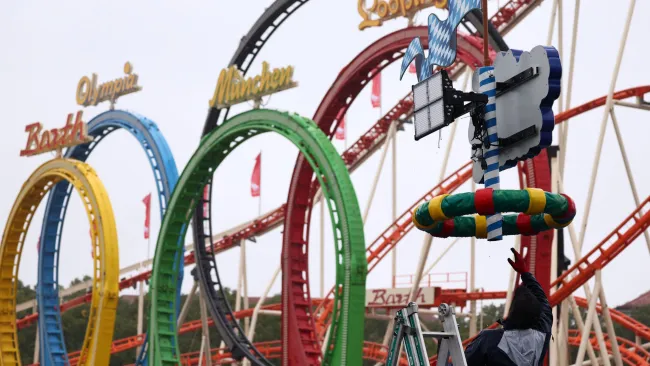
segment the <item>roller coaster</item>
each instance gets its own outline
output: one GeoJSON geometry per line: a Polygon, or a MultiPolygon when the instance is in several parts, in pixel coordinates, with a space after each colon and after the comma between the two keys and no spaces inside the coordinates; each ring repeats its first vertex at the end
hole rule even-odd
{"type": "MultiPolygon", "coordinates": [[[[155,123],[133,112],[111,110],[95,116],[88,124],[89,142],[69,147],[63,155],[43,164],[28,178],[16,198],[5,227],[0,252],[3,277],[0,358],[3,364],[22,364],[18,346],[18,331],[38,322],[39,365],[108,365],[111,354],[141,347],[135,365],[177,365],[228,364],[244,360],[245,364],[270,365],[277,359],[283,365],[361,365],[363,359],[380,363],[386,361],[387,345],[364,341],[364,316],[372,311],[365,306],[366,278],[413,228],[412,211],[440,194],[451,194],[472,178],[471,161],[445,177],[400,214],[396,212],[393,222],[376,237],[366,242],[364,220],[350,174],[389,143],[413,116],[414,96],[409,92],[340,155],[331,141],[352,103],[372,79],[393,63],[402,59],[411,38],[427,39],[427,27],[414,25],[381,36],[345,65],[323,97],[311,119],[296,114],[258,108],[229,117],[229,108],[210,107],[197,148],[180,175],[169,146],[155,123]],[[88,160],[90,153],[107,135],[118,129],[125,129],[138,141],[149,161],[157,189],[161,222],[154,259],[119,269],[118,231],[107,192],[88,160]],[[268,131],[283,136],[299,150],[290,182],[286,203],[250,221],[221,233],[213,233],[212,176],[227,156],[246,140],[268,131]],[[253,309],[239,309],[230,305],[216,260],[217,255],[283,225],[281,264],[282,302],[264,305],[265,293],[253,309]],[[63,291],[59,291],[59,255],[68,202],[74,188],[80,194],[90,223],[94,270],[92,280],[63,291]],[[336,261],[334,287],[322,298],[311,297],[309,269],[310,236],[313,208],[319,204],[327,208],[332,227],[336,261]],[[152,303],[147,333],[113,341],[113,334],[119,291],[140,285],[147,281],[152,303]],[[16,305],[18,270],[26,234],[37,206],[48,195],[41,232],[36,299],[16,305]],[[70,354],[66,348],[60,313],[86,303],[91,304],[83,348],[70,354]],[[183,307],[187,307],[197,287],[207,310],[200,320],[185,322],[180,297],[184,266],[194,265],[194,286],[183,307]],[[183,353],[178,344],[178,335],[214,326],[223,341],[221,347],[183,353]],[[261,311],[272,311],[281,315],[281,331],[276,342],[253,342],[256,320],[261,311]],[[62,302],[61,296],[87,289],[86,295],[62,302]],[[39,310],[19,319],[16,315],[36,305],[39,310]],[[253,322],[247,333],[239,320],[251,317],[253,322]],[[191,226],[193,244],[186,247],[184,239],[191,226]]],[[[555,274],[554,230],[520,237],[519,247],[528,253],[529,268],[537,276],[553,307],[562,307],[554,330],[555,346],[549,357],[550,364],[566,364],[568,345],[579,348],[577,360],[609,364],[650,365],[650,339],[650,327],[606,305],[600,272],[642,234],[650,246],[650,198],[639,197],[630,174],[636,209],[585,255],[580,254],[584,232],[578,237],[573,226],[568,226],[576,262],[559,275],[555,274]],[[614,334],[611,322],[630,330],[637,338],[636,343],[614,334]],[[568,329],[568,313],[572,313],[578,329],[568,329]],[[585,321],[578,308],[588,309],[585,321]],[[582,288],[586,298],[573,295],[582,288]],[[587,282],[595,279],[594,290],[587,282]],[[603,331],[600,320],[608,327],[603,331]]],[[[509,0],[489,20],[485,36],[481,11],[473,10],[464,17],[458,32],[456,62],[446,70],[453,80],[483,65],[483,36],[488,37],[490,59],[509,48],[503,37],[541,4],[543,0],[509,0]]],[[[259,53],[278,28],[309,0],[276,0],[266,9],[242,40],[229,63],[245,76],[259,53]]],[[[560,167],[566,145],[566,121],[602,106],[617,126],[612,105],[646,109],[650,84],[615,91],[615,81],[609,94],[555,114],[555,123],[560,129],[560,167]]],[[[540,154],[516,165],[521,188],[539,188],[548,192],[563,192],[561,177],[552,172],[551,153],[544,148],[540,154]]],[[[461,305],[480,300],[509,300],[514,284],[510,279],[507,291],[487,291],[442,289],[434,301],[461,305]]],[[[556,0],[553,4],[552,25],[561,3],[556,0]]],[[[569,77],[571,81],[574,58],[572,54],[569,77]]],[[[419,287],[419,272],[414,288],[419,287]]],[[[441,171],[444,175],[448,156],[441,171]]]]}

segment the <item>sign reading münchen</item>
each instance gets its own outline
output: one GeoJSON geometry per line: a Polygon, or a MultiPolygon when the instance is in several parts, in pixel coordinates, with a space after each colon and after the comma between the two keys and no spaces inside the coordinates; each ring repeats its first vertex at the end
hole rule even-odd
{"type": "Polygon", "coordinates": [[[222,109],[245,101],[252,100],[281,91],[296,87],[298,84],[292,80],[293,76],[294,66],[288,66],[271,70],[267,62],[262,62],[262,74],[245,79],[235,65],[221,71],[216,86],[213,97],[209,102],[210,107],[222,109]]]}

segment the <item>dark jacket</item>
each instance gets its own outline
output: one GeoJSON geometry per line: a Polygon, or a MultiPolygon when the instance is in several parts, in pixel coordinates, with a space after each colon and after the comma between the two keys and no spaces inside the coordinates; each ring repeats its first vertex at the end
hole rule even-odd
{"type": "Polygon", "coordinates": [[[553,319],[552,310],[547,298],[540,285],[531,273],[523,273],[521,277],[523,284],[533,293],[540,303],[541,307],[541,313],[538,322],[532,328],[523,330],[510,328],[506,319],[502,329],[486,330],[482,331],[472,343],[465,349],[465,355],[468,366],[533,366],[542,365],[549,346],[553,319]]]}

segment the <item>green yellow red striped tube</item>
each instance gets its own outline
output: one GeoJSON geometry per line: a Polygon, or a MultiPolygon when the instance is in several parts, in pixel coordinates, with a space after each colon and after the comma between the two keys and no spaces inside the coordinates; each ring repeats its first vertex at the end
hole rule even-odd
{"type": "Polygon", "coordinates": [[[534,235],[540,232],[555,228],[560,228],[568,226],[576,215],[575,205],[571,198],[563,194],[550,193],[536,188],[528,188],[524,190],[502,190],[480,189],[473,193],[463,193],[452,195],[440,195],[419,206],[413,211],[412,220],[414,225],[419,229],[437,237],[468,237],[487,238],[487,231],[486,216],[496,213],[519,212],[519,214],[503,215],[503,235],[534,235]],[[472,214],[476,216],[463,216],[472,214]]]}

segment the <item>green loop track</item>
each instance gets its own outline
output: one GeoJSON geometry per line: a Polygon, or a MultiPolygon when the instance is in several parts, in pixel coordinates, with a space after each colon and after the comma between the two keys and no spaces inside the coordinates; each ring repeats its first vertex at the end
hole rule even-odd
{"type": "MultiPolygon", "coordinates": [[[[365,245],[362,220],[354,188],[344,163],[327,137],[312,120],[297,115],[271,110],[252,110],[233,117],[204,137],[182,173],[169,202],[168,210],[162,222],[155,253],[151,285],[152,303],[149,324],[149,330],[152,338],[149,352],[150,362],[155,365],[179,365],[180,361],[175,314],[169,309],[175,309],[178,272],[183,268],[175,268],[176,259],[181,255],[187,228],[195,208],[201,199],[204,187],[222,162],[235,148],[248,139],[266,132],[275,132],[290,140],[306,158],[317,176],[327,203],[332,223],[337,257],[342,257],[342,261],[336,261],[336,288],[347,288],[339,294],[335,294],[335,308],[339,309],[338,314],[345,314],[345,324],[341,323],[339,315],[334,317],[332,324],[339,334],[335,337],[330,337],[330,341],[345,339],[347,344],[341,346],[351,349],[361,349],[363,343],[366,265],[363,271],[358,271],[358,263],[365,263],[365,245]]],[[[346,364],[343,360],[335,360],[335,364],[346,364]]],[[[362,363],[360,351],[357,365],[362,363]]]]}

